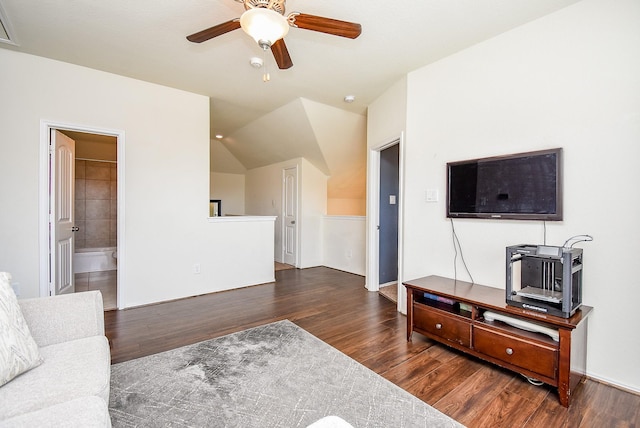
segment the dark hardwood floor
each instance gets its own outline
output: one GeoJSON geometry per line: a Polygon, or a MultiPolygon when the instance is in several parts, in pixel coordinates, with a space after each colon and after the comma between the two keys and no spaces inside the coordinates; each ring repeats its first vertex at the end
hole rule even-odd
{"type": "Polygon", "coordinates": [[[532,386],[521,376],[457,352],[414,333],[412,342],[406,342],[406,318],[397,312],[394,304],[378,294],[366,291],[362,277],[326,268],[276,271],[276,283],[262,285],[125,310],[105,312],[106,331],[112,347],[112,362],[117,363],[227,334],[278,320],[288,319],[439,410],[469,427],[640,427],[640,396],[590,380],[578,388],[569,409],[561,407],[554,389],[547,386],[532,386]]]}

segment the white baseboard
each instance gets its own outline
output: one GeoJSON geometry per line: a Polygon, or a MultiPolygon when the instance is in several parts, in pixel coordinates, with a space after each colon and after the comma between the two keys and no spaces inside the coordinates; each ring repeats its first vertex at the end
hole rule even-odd
{"type": "Polygon", "coordinates": [[[640,388],[636,387],[630,385],[622,384],[620,382],[612,380],[606,377],[595,375],[592,373],[587,373],[587,378],[610,386],[636,395],[640,395],[640,388]]]}

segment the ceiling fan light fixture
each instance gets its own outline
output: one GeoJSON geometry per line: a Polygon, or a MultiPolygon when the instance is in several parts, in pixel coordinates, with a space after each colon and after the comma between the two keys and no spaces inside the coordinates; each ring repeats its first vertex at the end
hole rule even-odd
{"type": "Polygon", "coordinates": [[[264,49],[272,46],[277,40],[281,39],[288,33],[289,27],[287,19],[279,13],[269,9],[263,8],[256,8],[245,11],[240,18],[240,24],[242,29],[250,36],[264,49]]]}

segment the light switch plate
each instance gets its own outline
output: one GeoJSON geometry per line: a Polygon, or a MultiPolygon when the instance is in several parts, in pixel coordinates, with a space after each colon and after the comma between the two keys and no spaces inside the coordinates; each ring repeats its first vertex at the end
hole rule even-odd
{"type": "Polygon", "coordinates": [[[434,189],[427,189],[426,192],[426,202],[437,202],[439,198],[438,190],[434,189]]]}

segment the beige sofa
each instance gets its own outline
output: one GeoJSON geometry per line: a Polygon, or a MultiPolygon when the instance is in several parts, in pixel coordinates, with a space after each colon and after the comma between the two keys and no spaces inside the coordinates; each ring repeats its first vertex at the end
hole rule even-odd
{"type": "Polygon", "coordinates": [[[32,336],[39,348],[42,364],[18,376],[0,388],[0,427],[111,427],[108,410],[110,379],[110,351],[104,328],[103,298],[98,290],[52,297],[20,300],[19,304],[32,336]]]}

